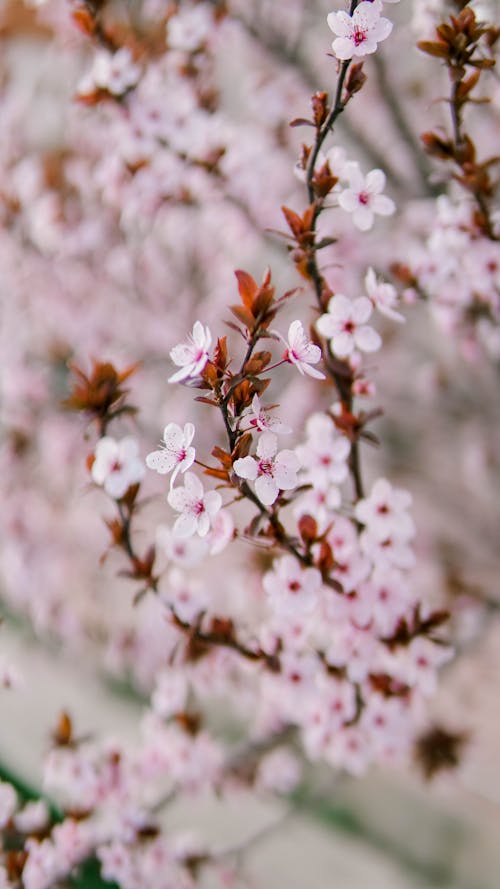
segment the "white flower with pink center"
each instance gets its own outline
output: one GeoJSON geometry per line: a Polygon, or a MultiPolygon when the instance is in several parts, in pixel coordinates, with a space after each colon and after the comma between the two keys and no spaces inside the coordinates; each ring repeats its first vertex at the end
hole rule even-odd
{"type": "Polygon", "coordinates": [[[376,52],[378,43],[390,36],[393,25],[388,19],[381,17],[379,4],[366,0],[358,5],[351,17],[345,11],[333,12],[328,15],[327,20],[328,26],[337,36],[332,45],[333,52],[339,60],[348,60],[356,56],[362,56],[376,52]]]}
{"type": "Polygon", "coordinates": [[[286,348],[283,359],[294,365],[302,375],[306,374],[316,379],[326,379],[323,373],[311,366],[318,363],[322,358],[321,350],[318,346],[312,343],[304,333],[303,326],[299,320],[295,320],[290,324],[288,332],[288,340],[285,340],[277,331],[276,333],[285,344],[286,348]]]}
{"type": "Polygon", "coordinates": [[[316,412],[308,418],[306,426],[306,442],[295,449],[301,468],[301,478],[326,492],[331,484],[340,484],[347,478],[348,472],[347,462],[351,446],[349,440],[337,431],[331,417],[324,413],[316,412]]]}
{"type": "Polygon", "coordinates": [[[198,477],[191,472],[187,472],[184,477],[184,486],[171,489],[167,499],[170,505],[179,515],[174,524],[173,529],[174,535],[182,538],[191,536],[196,533],[201,537],[206,536],[222,504],[222,498],[216,491],[205,492],[202,484],[198,477]]]}
{"type": "Polygon", "coordinates": [[[320,593],[322,588],[322,577],[318,569],[310,567],[303,568],[299,562],[291,555],[285,555],[274,562],[272,571],[265,573],[263,580],[263,585],[268,597],[271,608],[278,613],[288,614],[298,612],[310,613],[318,605],[320,593]]]}
{"type": "Polygon", "coordinates": [[[189,469],[195,460],[195,448],[191,446],[195,431],[194,424],[186,423],[183,429],[175,423],[169,423],[165,428],[161,449],[148,454],[146,458],[146,465],[160,474],[167,474],[173,470],[170,485],[172,487],[179,472],[183,473],[189,469]]]}
{"type": "Polygon", "coordinates": [[[119,96],[123,95],[138,83],[141,73],[140,67],[136,65],[128,48],[122,47],[114,55],[105,50],[99,51],[95,57],[92,69],[82,80],[78,87],[78,94],[82,96],[90,95],[97,90],[104,90],[113,95],[119,96]]]}
{"type": "Polygon", "coordinates": [[[202,540],[198,536],[183,538],[176,536],[171,528],[161,524],[156,531],[156,545],[158,550],[164,552],[168,560],[177,565],[184,568],[192,567],[198,564],[207,556],[208,548],[206,538],[202,540]]]}
{"type": "Polygon", "coordinates": [[[105,436],[98,441],[95,450],[95,457],[91,470],[91,475],[94,482],[103,487],[107,494],[114,499],[119,499],[123,497],[131,486],[140,482],[144,476],[145,470],[143,462],[139,457],[139,449],[137,441],[132,437],[127,437],[119,441],[109,436],[105,436]]]}
{"type": "Polygon", "coordinates": [[[373,352],[379,349],[382,342],[378,333],[366,324],[372,313],[373,307],[371,301],[366,297],[362,297],[352,300],[342,294],[337,294],[330,299],[326,313],[320,316],[316,322],[316,328],[320,334],[329,339],[330,350],[334,356],[343,359],[349,357],[355,349],[365,352],[373,352]]]}
{"type": "Polygon", "coordinates": [[[244,410],[241,417],[239,427],[241,431],[250,431],[257,430],[261,432],[270,431],[277,435],[284,434],[290,434],[292,429],[278,420],[269,413],[269,408],[262,407],[259,397],[255,394],[252,400],[251,405],[244,410]]]}
{"type": "Polygon", "coordinates": [[[349,184],[338,196],[338,202],[340,207],[347,212],[351,213],[353,223],[360,231],[367,231],[373,226],[375,214],[386,216],[391,215],[395,212],[395,204],[391,199],[382,193],[385,187],[386,177],[382,170],[378,169],[371,170],[365,177],[356,162],[352,162],[346,165],[346,178],[349,184]]]}
{"type": "Polygon", "coordinates": [[[394,307],[398,301],[398,295],[394,286],[389,283],[378,281],[374,270],[370,267],[367,272],[365,279],[365,287],[368,296],[375,308],[387,317],[395,321],[404,323],[406,320],[403,315],[396,311],[394,307]]]}
{"type": "Polygon", "coordinates": [[[394,488],[388,480],[382,478],[377,480],[373,486],[370,496],[361,500],[356,504],[355,513],[356,519],[367,527],[371,535],[380,540],[393,536],[398,540],[407,542],[414,536],[415,530],[414,524],[408,510],[412,502],[411,494],[405,490],[394,488]]]}
{"type": "Polygon", "coordinates": [[[277,438],[272,432],[266,432],[261,435],[257,447],[257,458],[250,456],[237,459],[233,465],[234,472],[241,478],[255,483],[255,492],[260,501],[266,506],[272,505],[277,498],[280,490],[293,490],[297,485],[297,473],[299,466],[298,458],[293,451],[286,449],[277,453],[277,438]]]}
{"type": "Polygon", "coordinates": [[[171,360],[181,368],[169,378],[168,382],[173,383],[195,378],[200,375],[208,360],[212,337],[208,326],[203,326],[200,321],[196,321],[193,327],[192,335],[191,333],[186,342],[174,346],[170,353],[171,360]]]}

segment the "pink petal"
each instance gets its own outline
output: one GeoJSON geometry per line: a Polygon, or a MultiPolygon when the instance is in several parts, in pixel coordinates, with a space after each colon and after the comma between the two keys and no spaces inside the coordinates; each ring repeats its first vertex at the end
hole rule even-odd
{"type": "Polygon", "coordinates": [[[359,205],[352,217],[354,225],[361,231],[367,231],[372,227],[374,219],[374,214],[370,207],[359,205]]]}
{"type": "Polygon", "coordinates": [[[173,527],[173,532],[174,536],[183,538],[192,536],[196,532],[198,524],[198,519],[193,515],[184,513],[177,518],[173,527]]]}
{"type": "Polygon", "coordinates": [[[259,499],[264,505],[269,506],[273,504],[278,496],[279,490],[277,483],[271,476],[261,475],[255,482],[255,490],[259,499]]]}
{"type": "Polygon", "coordinates": [[[373,209],[375,213],[382,215],[392,215],[396,208],[394,202],[388,197],[384,195],[377,195],[373,198],[372,205],[373,209]]]}
{"type": "Polygon", "coordinates": [[[166,474],[172,470],[176,461],[175,456],[164,450],[158,450],[151,453],[146,456],[146,465],[151,469],[161,474],[166,474]]]}
{"type": "Polygon", "coordinates": [[[339,194],[338,199],[339,206],[347,212],[351,213],[354,212],[359,205],[359,200],[358,193],[350,189],[346,189],[339,194]]]}
{"type": "Polygon", "coordinates": [[[349,60],[353,56],[355,47],[353,42],[346,37],[338,37],[333,41],[332,46],[333,51],[336,57],[341,60],[349,60]]]}
{"type": "Polygon", "coordinates": [[[265,432],[260,436],[257,448],[257,454],[261,459],[268,460],[272,459],[275,455],[277,451],[278,441],[276,436],[271,432],[265,432]]]}
{"type": "Polygon", "coordinates": [[[338,357],[343,358],[349,356],[352,352],[354,348],[354,339],[351,333],[346,332],[342,332],[335,335],[330,342],[330,346],[332,353],[338,357]]]}
{"type": "Polygon", "coordinates": [[[371,301],[366,297],[359,297],[353,301],[352,308],[352,320],[358,325],[366,322],[372,314],[373,308],[371,301]]]}
{"type": "Polygon", "coordinates": [[[258,473],[258,467],[257,463],[253,457],[247,456],[248,457],[236,459],[233,464],[234,472],[241,478],[252,481],[256,480],[258,473]]]}
{"type": "Polygon", "coordinates": [[[278,456],[276,460],[273,472],[274,478],[281,489],[285,490],[289,490],[297,486],[297,471],[299,467],[299,462],[297,456],[291,450],[284,450],[278,456]]]}
{"type": "Polygon", "coordinates": [[[340,37],[348,37],[352,32],[352,21],[349,15],[344,11],[340,11],[336,13],[330,13],[327,17],[327,23],[332,32],[340,37]]]}
{"type": "Polygon", "coordinates": [[[342,322],[351,318],[352,300],[342,294],[338,294],[331,298],[328,304],[328,315],[322,317],[327,317],[329,316],[338,322],[342,322]]]}
{"type": "Polygon", "coordinates": [[[379,169],[374,169],[369,172],[366,177],[366,189],[372,194],[377,194],[383,191],[386,181],[385,173],[379,169]]]}
{"type": "Polygon", "coordinates": [[[392,31],[393,27],[393,23],[389,20],[383,17],[382,16],[372,30],[373,39],[379,42],[385,39],[389,36],[392,31]]]}
{"type": "Polygon", "coordinates": [[[367,325],[356,330],[354,337],[357,347],[363,351],[368,352],[372,352],[376,351],[380,348],[382,341],[378,333],[367,325]]]}

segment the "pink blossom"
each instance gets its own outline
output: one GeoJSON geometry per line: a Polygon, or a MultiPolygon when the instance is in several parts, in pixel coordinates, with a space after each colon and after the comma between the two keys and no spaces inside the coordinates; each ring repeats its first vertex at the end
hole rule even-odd
{"type": "Polygon", "coordinates": [[[180,619],[188,623],[193,623],[200,614],[207,609],[208,597],[205,587],[198,581],[186,577],[183,572],[176,568],[169,573],[168,580],[168,587],[160,592],[160,598],[164,605],[173,610],[180,619]]]}
{"type": "Polygon", "coordinates": [[[372,535],[382,540],[393,534],[398,540],[408,541],[414,536],[415,530],[413,521],[408,511],[412,501],[411,495],[406,490],[394,488],[386,479],[381,478],[376,481],[369,496],[361,500],[356,504],[355,511],[356,518],[367,527],[372,535]]]}
{"type": "Polygon", "coordinates": [[[312,483],[314,487],[323,490],[327,499],[330,485],[336,485],[341,483],[347,478],[348,472],[347,462],[351,446],[349,441],[345,436],[338,432],[331,417],[324,413],[316,412],[309,416],[306,425],[306,441],[295,449],[301,468],[301,475],[305,481],[312,483]]]}
{"type": "Polygon", "coordinates": [[[377,280],[374,270],[370,267],[367,272],[365,279],[365,286],[367,294],[374,306],[383,314],[392,320],[399,322],[405,322],[405,317],[393,309],[398,300],[398,295],[394,286],[389,283],[382,282],[377,280]]]}
{"type": "Polygon", "coordinates": [[[191,467],[195,458],[195,448],[190,446],[196,429],[192,423],[186,423],[183,430],[176,423],[170,423],[164,428],[163,443],[161,449],[148,454],[146,458],[146,465],[160,474],[166,474],[174,469],[169,486],[172,487],[179,472],[183,473],[191,467]]]}
{"type": "Polygon", "coordinates": [[[316,327],[319,333],[329,339],[329,343],[332,354],[340,358],[346,358],[351,355],[355,348],[365,352],[377,351],[380,347],[382,342],[379,334],[366,324],[372,313],[372,302],[366,297],[362,297],[352,300],[341,294],[337,294],[330,299],[326,313],[320,316],[316,322],[316,327]]]}
{"type": "Polygon", "coordinates": [[[265,432],[260,436],[257,448],[257,459],[250,456],[237,459],[233,465],[234,472],[241,478],[255,482],[255,490],[259,499],[264,505],[269,506],[273,504],[277,498],[280,490],[291,490],[297,486],[297,472],[299,465],[298,459],[293,451],[286,449],[277,454],[277,438],[272,432],[265,432]]]}
{"type": "Polygon", "coordinates": [[[92,68],[79,85],[78,92],[81,96],[87,96],[99,90],[104,90],[116,96],[120,96],[136,85],[140,77],[141,69],[134,63],[129,48],[123,47],[113,54],[101,49],[95,56],[92,68]]]}
{"type": "Polygon", "coordinates": [[[344,189],[339,195],[338,200],[339,206],[344,210],[352,214],[352,219],[355,226],[362,231],[368,231],[373,225],[375,214],[387,216],[395,212],[395,204],[391,199],[381,193],[385,186],[386,176],[381,169],[373,169],[364,177],[357,163],[353,162],[346,166],[346,177],[349,183],[349,187],[344,189]]]}
{"type": "Polygon", "coordinates": [[[310,341],[305,335],[302,324],[299,320],[295,320],[290,324],[288,332],[288,342],[279,333],[277,334],[287,347],[282,358],[295,366],[302,375],[306,374],[316,379],[325,379],[325,375],[321,372],[311,366],[318,363],[321,359],[321,349],[310,341]]]}
{"type": "Polygon", "coordinates": [[[263,586],[268,596],[268,600],[273,610],[280,613],[287,614],[298,612],[306,613],[311,612],[318,603],[322,584],[321,574],[316,568],[308,567],[304,569],[293,555],[285,555],[274,562],[272,571],[265,573],[263,580],[263,586]]]}
{"type": "Polygon", "coordinates": [[[200,563],[207,556],[207,540],[197,536],[180,538],[175,534],[171,528],[165,525],[160,525],[156,530],[156,543],[159,550],[163,551],[170,561],[179,566],[185,568],[192,567],[200,563]]]}
{"type": "Polygon", "coordinates": [[[174,346],[170,352],[170,356],[173,362],[181,368],[169,378],[168,382],[173,383],[189,379],[197,378],[200,374],[208,360],[212,337],[209,328],[202,325],[200,321],[196,321],[193,327],[192,334],[190,334],[186,342],[174,346]]]}
{"type": "Polygon", "coordinates": [[[16,813],[14,820],[15,826],[18,831],[27,834],[40,832],[48,823],[50,815],[47,805],[44,800],[38,800],[27,803],[21,810],[16,813]]]}
{"type": "Polygon", "coordinates": [[[387,38],[392,30],[392,22],[380,16],[380,8],[378,4],[365,1],[358,5],[351,18],[345,11],[331,12],[327,18],[328,25],[334,34],[338,35],[331,45],[336,57],[342,60],[347,60],[355,56],[362,56],[375,52],[377,48],[377,43],[387,38]]]}
{"type": "Polygon", "coordinates": [[[259,397],[255,394],[249,407],[245,408],[241,417],[239,427],[242,431],[257,430],[261,432],[270,431],[277,435],[284,434],[290,434],[293,430],[271,414],[269,408],[262,407],[259,397]]]}
{"type": "Polygon", "coordinates": [[[234,534],[234,522],[228,509],[221,509],[216,515],[212,523],[212,527],[206,539],[209,549],[210,555],[217,555],[222,552],[233,538],[234,534]]]}
{"type": "Polygon", "coordinates": [[[183,487],[172,488],[168,495],[168,502],[173,509],[180,514],[175,522],[173,530],[175,535],[181,537],[189,537],[196,533],[202,538],[206,536],[214,519],[222,504],[221,495],[214,491],[204,492],[203,485],[196,475],[188,471],[184,477],[184,483],[183,487]]]}
{"type": "Polygon", "coordinates": [[[137,441],[132,437],[127,437],[119,441],[109,436],[105,436],[97,442],[95,450],[95,457],[91,470],[91,474],[95,483],[103,486],[107,494],[114,499],[119,499],[125,495],[129,487],[140,482],[143,478],[145,471],[144,464],[138,455],[139,449],[137,441]]]}

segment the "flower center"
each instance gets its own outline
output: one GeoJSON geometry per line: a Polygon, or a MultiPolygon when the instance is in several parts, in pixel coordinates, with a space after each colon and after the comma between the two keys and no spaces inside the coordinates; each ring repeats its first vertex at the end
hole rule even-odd
{"type": "Polygon", "coordinates": [[[359,203],[363,205],[367,205],[369,202],[369,194],[366,192],[361,192],[358,196],[359,203]]]}
{"type": "Polygon", "coordinates": [[[204,504],[202,500],[199,500],[192,503],[192,512],[195,516],[199,516],[203,513],[205,509],[204,504]]]}
{"type": "Polygon", "coordinates": [[[111,464],[110,470],[112,472],[117,472],[121,471],[123,467],[121,462],[117,459],[111,464]]]}
{"type": "Polygon", "coordinates": [[[263,459],[264,460],[259,461],[259,470],[260,474],[272,476],[272,470],[273,466],[272,461],[263,459]]]}
{"type": "Polygon", "coordinates": [[[344,322],[343,327],[344,332],[351,334],[355,331],[355,325],[353,321],[351,320],[347,320],[349,321],[344,322]]]}
{"type": "Polygon", "coordinates": [[[367,36],[367,32],[357,28],[353,33],[353,39],[355,46],[358,46],[366,40],[367,36]]]}
{"type": "Polygon", "coordinates": [[[291,581],[288,585],[289,591],[294,593],[299,591],[301,589],[301,585],[298,581],[294,580],[295,581],[291,581]]]}

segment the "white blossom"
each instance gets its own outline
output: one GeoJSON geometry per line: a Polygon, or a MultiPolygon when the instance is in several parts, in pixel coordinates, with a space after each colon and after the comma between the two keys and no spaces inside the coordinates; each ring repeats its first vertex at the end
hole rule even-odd
{"type": "Polygon", "coordinates": [[[196,533],[201,537],[206,536],[214,519],[222,504],[222,498],[216,491],[210,491],[205,493],[201,481],[192,472],[187,472],[184,477],[184,487],[173,488],[169,493],[167,498],[170,505],[176,512],[180,513],[173,527],[174,535],[181,537],[189,537],[196,533]]]}
{"type": "Polygon", "coordinates": [[[164,428],[163,442],[160,449],[147,455],[146,460],[146,465],[160,474],[166,474],[174,469],[170,484],[172,488],[179,471],[183,473],[189,469],[195,460],[195,448],[190,446],[196,429],[192,423],[186,423],[183,429],[175,423],[170,423],[164,428]]]}
{"type": "Polygon", "coordinates": [[[359,4],[351,17],[344,11],[333,12],[328,15],[327,20],[328,26],[337,36],[332,45],[333,52],[338,59],[347,60],[355,56],[362,56],[376,52],[377,44],[388,37],[392,30],[393,24],[387,19],[380,16],[380,4],[365,1],[359,4]]]}
{"type": "Polygon", "coordinates": [[[174,346],[170,352],[170,356],[172,360],[180,369],[169,378],[168,382],[172,383],[198,377],[208,360],[209,356],[208,351],[211,345],[212,339],[211,333],[208,327],[202,325],[200,321],[196,321],[193,327],[192,335],[191,333],[186,342],[174,346]]]}
{"type": "Polygon", "coordinates": [[[118,441],[109,436],[105,436],[97,442],[95,450],[95,457],[91,470],[91,474],[95,483],[103,486],[107,494],[115,499],[119,499],[125,495],[129,487],[140,482],[144,476],[145,470],[144,464],[138,455],[139,449],[137,441],[130,436],[118,441]]]}
{"type": "Polygon", "coordinates": [[[378,333],[366,324],[372,313],[373,305],[367,297],[362,297],[352,300],[340,293],[330,299],[326,313],[320,316],[316,323],[316,327],[320,334],[328,338],[332,354],[340,358],[346,358],[351,355],[355,348],[365,352],[377,351],[381,345],[381,339],[378,333]]]}
{"type": "Polygon", "coordinates": [[[405,322],[405,317],[393,308],[397,303],[398,299],[398,295],[395,287],[391,284],[377,280],[374,270],[370,267],[367,271],[365,278],[365,286],[367,294],[375,308],[390,319],[399,322],[405,322]]]}
{"type": "Polygon", "coordinates": [[[287,347],[283,357],[285,360],[293,364],[302,375],[306,374],[317,379],[325,379],[325,375],[321,372],[310,365],[318,363],[321,359],[321,349],[307,338],[304,332],[302,324],[299,320],[295,320],[290,324],[288,332],[288,340],[285,340],[278,332],[277,334],[287,347]]]}
{"type": "Polygon", "coordinates": [[[390,198],[381,193],[385,187],[386,177],[382,170],[378,169],[371,170],[365,177],[356,162],[350,162],[346,167],[346,178],[349,184],[338,196],[339,206],[347,212],[351,213],[354,225],[361,231],[368,231],[373,225],[375,214],[384,215],[392,215],[395,210],[395,204],[390,198]]]}
{"type": "Polygon", "coordinates": [[[266,432],[261,435],[257,447],[257,459],[251,456],[237,459],[233,465],[234,472],[241,478],[255,482],[255,491],[259,499],[264,505],[269,506],[273,504],[277,498],[280,490],[291,490],[297,486],[297,471],[299,467],[299,461],[294,452],[286,449],[277,454],[277,438],[272,432],[266,432]]]}
{"type": "Polygon", "coordinates": [[[263,408],[257,394],[254,394],[251,405],[244,410],[241,417],[239,428],[243,431],[257,430],[261,432],[270,431],[277,435],[284,434],[290,434],[293,430],[271,414],[269,408],[263,408]]]}

